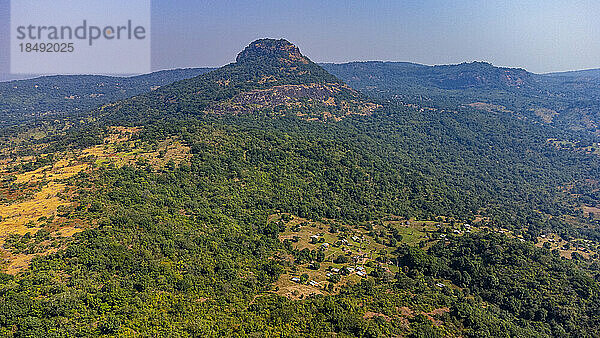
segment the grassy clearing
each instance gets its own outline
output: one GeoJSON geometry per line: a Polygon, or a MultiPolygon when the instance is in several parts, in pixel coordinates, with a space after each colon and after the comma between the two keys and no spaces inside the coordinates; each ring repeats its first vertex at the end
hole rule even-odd
{"type": "MultiPolygon", "coordinates": [[[[274,292],[291,299],[300,299],[315,294],[334,294],[339,292],[341,286],[360,282],[364,278],[372,276],[385,279],[392,278],[401,269],[393,262],[398,246],[405,245],[427,248],[440,241],[448,243],[456,238],[472,232],[487,231],[495,231],[516,239],[521,238],[506,229],[491,229],[476,222],[469,224],[441,217],[436,220],[410,220],[394,218],[357,225],[350,225],[331,220],[310,220],[287,214],[275,214],[268,217],[268,222],[273,222],[281,228],[285,227],[285,231],[281,232],[279,238],[287,249],[278,253],[275,257],[284,265],[285,271],[273,286],[274,292]],[[303,276],[302,281],[291,280],[303,276]],[[359,271],[366,273],[359,276],[359,271]]],[[[441,287],[437,283],[452,289],[459,288],[447,280],[438,280],[433,287],[441,287]]],[[[570,258],[569,250],[562,250],[561,255],[570,258]]],[[[544,245],[542,240],[537,246],[544,245]]]]}
{"type": "MultiPolygon", "coordinates": [[[[315,294],[330,294],[339,292],[341,285],[357,283],[362,279],[374,274],[390,278],[400,270],[391,260],[398,245],[426,245],[436,241],[434,233],[450,230],[447,222],[393,220],[369,223],[361,226],[353,226],[330,220],[314,221],[286,214],[278,214],[269,216],[268,221],[285,226],[285,231],[281,233],[279,238],[293,255],[281,253],[279,257],[286,267],[285,272],[274,285],[275,292],[291,299],[299,299],[315,294]],[[291,279],[303,276],[301,283],[291,279]],[[321,258],[315,260],[318,252],[321,258]]],[[[460,223],[456,228],[465,226],[460,223]]]]}
{"type": "Polygon", "coordinates": [[[536,247],[545,247],[551,250],[557,250],[561,256],[571,260],[575,256],[579,255],[586,259],[597,259],[598,251],[596,244],[589,240],[581,239],[573,239],[569,241],[559,237],[557,234],[552,233],[539,236],[535,245],[536,247]]]}

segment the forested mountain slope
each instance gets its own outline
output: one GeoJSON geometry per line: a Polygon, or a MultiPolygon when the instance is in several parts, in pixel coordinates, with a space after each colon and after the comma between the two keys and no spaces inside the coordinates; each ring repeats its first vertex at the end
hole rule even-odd
{"type": "Polygon", "coordinates": [[[354,62],[345,64],[321,64],[325,69],[342,79],[355,88],[368,94],[402,102],[448,109],[458,109],[462,106],[469,105],[482,109],[511,114],[536,122],[544,123],[564,129],[588,132],[597,138],[600,124],[600,82],[597,76],[590,76],[594,71],[587,71],[541,75],[528,72],[522,69],[497,67],[485,62],[476,62],[451,65],[430,66],[398,62],[354,62]]]}
{"type": "MultiPolygon", "coordinates": [[[[0,334],[11,337],[120,336],[239,336],[578,337],[599,337],[600,285],[598,218],[589,208],[597,203],[599,158],[591,152],[566,148],[555,142],[575,135],[570,131],[475,107],[443,109],[369,97],[353,89],[302,55],[297,47],[284,40],[261,39],[250,44],[231,65],[77,115],[81,122],[58,129],[24,131],[2,140],[0,151],[0,242],[3,261],[0,277],[0,334]]],[[[490,86],[510,86],[521,81],[495,77],[490,86]]]]}
{"type": "Polygon", "coordinates": [[[153,118],[161,119],[166,115],[174,117],[208,114],[270,114],[274,116],[300,116],[305,119],[325,120],[329,119],[338,120],[350,115],[370,115],[378,106],[366,101],[360,93],[345,84],[302,55],[297,47],[285,40],[264,39],[253,42],[237,56],[236,62],[206,74],[187,80],[177,82],[153,92],[123,101],[116,105],[101,108],[98,114],[112,119],[121,118],[131,121],[153,118]]]}

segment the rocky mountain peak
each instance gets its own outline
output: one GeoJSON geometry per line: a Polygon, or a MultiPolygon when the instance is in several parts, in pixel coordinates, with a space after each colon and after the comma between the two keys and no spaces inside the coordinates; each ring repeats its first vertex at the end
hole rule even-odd
{"type": "Polygon", "coordinates": [[[237,55],[236,62],[240,63],[256,61],[276,60],[288,63],[309,63],[309,59],[302,55],[298,47],[284,39],[261,39],[253,42],[237,55]]]}

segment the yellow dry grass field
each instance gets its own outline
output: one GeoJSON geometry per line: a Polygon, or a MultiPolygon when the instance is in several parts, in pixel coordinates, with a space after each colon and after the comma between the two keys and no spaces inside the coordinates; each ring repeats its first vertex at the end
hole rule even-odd
{"type": "Polygon", "coordinates": [[[18,234],[23,235],[28,232],[35,232],[38,228],[37,227],[31,228],[25,226],[28,222],[33,222],[37,224],[37,220],[42,217],[50,217],[56,214],[58,207],[69,205],[69,203],[60,199],[57,195],[65,190],[66,186],[60,183],[50,182],[47,186],[43,187],[40,192],[35,193],[32,199],[16,203],[5,205],[0,205],[0,217],[2,217],[0,224],[0,243],[2,243],[7,234],[18,234]]]}
{"type": "Polygon", "coordinates": [[[531,109],[529,110],[533,111],[536,116],[540,117],[541,120],[545,123],[552,123],[554,118],[555,117],[560,114],[559,113],[553,110],[545,108],[534,108],[536,109],[531,109]]]}
{"type": "Polygon", "coordinates": [[[94,156],[96,165],[112,164],[118,167],[144,160],[155,168],[164,167],[170,160],[178,164],[189,161],[191,157],[190,149],[175,138],[169,138],[154,146],[137,143],[131,140],[132,136],[139,132],[140,128],[111,127],[109,135],[103,139],[105,143],[74,153],[55,153],[53,157],[59,159],[53,163],[28,172],[11,172],[10,168],[16,164],[26,163],[35,161],[35,157],[6,157],[0,164],[0,179],[6,175],[14,176],[13,188],[2,188],[10,192],[8,202],[0,203],[0,263],[6,273],[15,274],[28,267],[31,259],[37,255],[45,255],[54,252],[58,249],[48,246],[34,254],[12,253],[7,250],[5,244],[10,235],[22,236],[26,234],[35,235],[42,227],[51,232],[53,239],[70,237],[90,226],[77,219],[68,220],[59,216],[59,209],[75,206],[69,198],[74,187],[70,187],[67,180],[80,172],[94,170],[94,166],[89,165],[89,157],[94,156]],[[46,222],[51,218],[53,222],[46,222]]]}
{"type": "MultiPolygon", "coordinates": [[[[25,200],[13,201],[8,203],[0,204],[0,246],[4,246],[7,238],[12,235],[36,234],[44,223],[39,219],[47,219],[56,216],[59,208],[69,206],[73,203],[58,196],[65,195],[69,188],[62,180],[69,178],[86,169],[88,165],[77,163],[71,160],[63,159],[52,165],[47,166],[28,172],[16,175],[15,183],[30,186],[44,182],[43,186],[29,198],[25,200]]],[[[28,266],[31,260],[36,254],[13,254],[3,249],[0,254],[6,263],[5,273],[15,274],[28,266]]],[[[81,227],[73,227],[54,229],[60,230],[63,237],[69,237],[78,232],[83,231],[81,227]]],[[[57,250],[53,248],[37,254],[46,255],[57,250]]]]}
{"type": "MultiPolygon", "coordinates": [[[[3,219],[0,223],[0,245],[4,246],[7,238],[11,235],[24,235],[28,233],[33,234],[40,230],[43,223],[39,221],[41,217],[49,218],[57,216],[58,207],[71,205],[71,202],[60,199],[57,195],[63,192],[68,188],[65,184],[54,182],[50,182],[38,192],[34,194],[32,198],[21,202],[4,205],[0,205],[0,215],[3,219]]],[[[15,274],[21,270],[28,267],[31,260],[37,255],[46,255],[57,250],[53,248],[36,254],[26,254],[20,253],[15,255],[3,250],[2,255],[6,263],[6,273],[15,274]]],[[[69,237],[76,233],[85,230],[80,227],[67,226],[57,228],[61,233],[61,237],[69,237]]]]}
{"type": "Polygon", "coordinates": [[[44,252],[36,254],[24,254],[22,253],[14,255],[9,253],[5,251],[0,253],[0,258],[10,262],[6,267],[3,272],[8,274],[15,275],[21,271],[28,268],[30,264],[32,259],[36,256],[40,255],[41,256],[50,254],[54,253],[58,250],[53,248],[44,252]]]}
{"type": "Polygon", "coordinates": [[[86,168],[87,164],[74,164],[70,161],[63,159],[50,166],[45,166],[32,171],[21,174],[15,174],[16,178],[15,183],[19,184],[24,183],[29,184],[36,183],[44,179],[53,181],[65,179],[72,177],[86,168]]]}

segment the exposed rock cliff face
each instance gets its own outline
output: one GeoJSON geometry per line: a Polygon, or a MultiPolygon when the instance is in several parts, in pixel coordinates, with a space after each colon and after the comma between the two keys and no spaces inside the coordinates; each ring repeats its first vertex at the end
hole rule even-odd
{"type": "Polygon", "coordinates": [[[261,39],[253,42],[241,52],[237,55],[236,62],[240,63],[247,62],[253,62],[266,59],[276,59],[283,62],[291,63],[298,62],[306,64],[310,62],[306,57],[301,54],[299,48],[288,41],[284,39],[277,40],[271,39],[261,39]]]}

